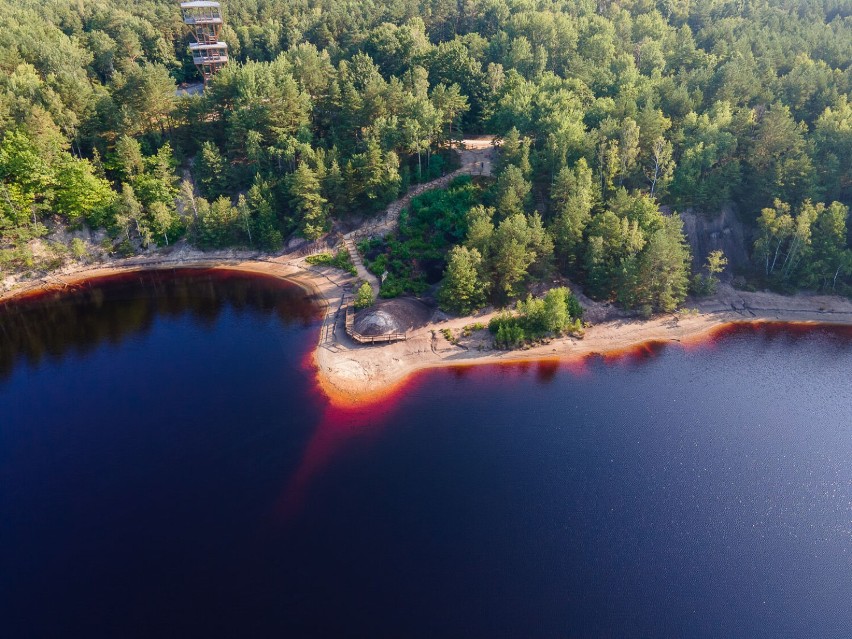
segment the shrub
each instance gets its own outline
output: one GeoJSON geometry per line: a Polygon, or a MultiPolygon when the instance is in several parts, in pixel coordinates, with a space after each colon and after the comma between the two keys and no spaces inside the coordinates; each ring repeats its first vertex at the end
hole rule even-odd
{"type": "Polygon", "coordinates": [[[308,264],[317,265],[330,266],[347,272],[353,275],[357,275],[357,270],[352,262],[348,252],[340,249],[336,254],[324,253],[309,256],[305,259],[308,264]]]}
{"type": "Polygon", "coordinates": [[[374,300],[372,288],[368,282],[363,282],[357,292],[355,298],[354,303],[356,310],[360,310],[372,306],[374,300]]]}
{"type": "Polygon", "coordinates": [[[495,336],[495,345],[500,348],[515,348],[530,340],[540,339],[549,335],[559,335],[567,333],[582,335],[582,307],[573,295],[565,288],[555,288],[547,292],[543,297],[537,298],[528,295],[527,300],[518,302],[515,315],[505,312],[494,317],[489,324],[489,329],[495,336]]]}
{"type": "Polygon", "coordinates": [[[495,344],[500,348],[512,349],[523,345],[526,340],[526,336],[522,327],[516,322],[514,323],[507,323],[500,326],[495,337],[495,344]]]}
{"type": "Polygon", "coordinates": [[[465,325],[462,330],[462,334],[464,337],[468,337],[474,332],[486,329],[487,327],[486,325],[480,322],[476,322],[471,324],[465,325]]]}
{"type": "Polygon", "coordinates": [[[506,312],[502,312],[492,318],[488,327],[490,332],[495,335],[494,342],[496,347],[509,349],[518,347],[524,343],[526,336],[518,318],[506,312]]]}
{"type": "Polygon", "coordinates": [[[518,303],[517,308],[523,324],[527,331],[534,336],[542,336],[546,334],[560,334],[573,327],[573,320],[581,318],[583,311],[582,307],[570,291],[565,287],[550,289],[542,298],[535,298],[528,296],[527,300],[518,303]]]}
{"type": "Polygon", "coordinates": [[[70,245],[70,249],[73,256],[77,259],[81,259],[87,256],[88,253],[85,242],[79,238],[72,238],[70,245]]]}

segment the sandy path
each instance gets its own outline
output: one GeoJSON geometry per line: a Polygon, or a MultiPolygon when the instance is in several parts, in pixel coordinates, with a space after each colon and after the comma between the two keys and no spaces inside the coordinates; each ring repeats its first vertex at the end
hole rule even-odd
{"type": "Polygon", "coordinates": [[[389,204],[381,216],[367,221],[358,228],[344,235],[344,247],[348,252],[360,279],[369,283],[373,291],[374,297],[378,296],[381,285],[379,279],[365,268],[355,243],[362,239],[385,236],[397,229],[400,212],[408,207],[413,198],[427,191],[444,188],[457,177],[464,175],[490,176],[495,152],[491,136],[481,136],[477,138],[466,138],[457,150],[462,165],[455,171],[426,183],[415,185],[402,197],[389,204]]]}

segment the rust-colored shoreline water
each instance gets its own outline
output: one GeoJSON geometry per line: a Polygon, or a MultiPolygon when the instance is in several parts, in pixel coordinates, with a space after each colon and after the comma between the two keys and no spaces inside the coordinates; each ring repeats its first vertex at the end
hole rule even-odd
{"type": "MultiPolygon", "coordinates": [[[[307,352],[302,369],[314,374],[316,392],[337,409],[356,413],[367,408],[378,409],[386,405],[392,405],[433,369],[446,369],[461,371],[476,367],[520,367],[533,365],[551,369],[554,373],[562,368],[580,372],[587,370],[589,362],[599,358],[608,363],[634,362],[650,358],[668,347],[679,347],[687,350],[711,348],[726,337],[743,331],[804,333],[821,327],[852,335],[852,326],[845,320],[833,322],[827,321],[774,320],[763,318],[729,320],[724,314],[677,339],[650,337],[643,337],[627,345],[621,344],[609,347],[604,341],[600,346],[578,354],[569,352],[532,354],[496,352],[491,356],[459,360],[424,361],[414,355],[409,355],[406,370],[367,386],[328,376],[318,360],[318,347],[307,352]]],[[[179,263],[149,264],[99,267],[65,276],[61,280],[28,287],[0,296],[0,311],[19,305],[41,304],[106,284],[129,282],[152,273],[169,273],[176,279],[192,274],[205,274],[221,278],[250,276],[266,282],[271,286],[294,285],[304,290],[316,307],[319,318],[328,302],[320,291],[315,274],[288,268],[282,264],[233,260],[227,262],[204,259],[179,263]]]]}
{"type": "MultiPolygon", "coordinates": [[[[576,356],[526,353],[449,366],[440,361],[359,402],[329,401],[316,362],[319,308],[306,290],[248,273],[194,270],[126,275],[111,286],[102,281],[0,309],[0,509],[4,514],[4,573],[0,578],[11,634],[151,635],[168,626],[186,632],[344,635],[355,626],[374,636],[435,636],[466,626],[471,637],[521,636],[532,626],[547,636],[764,636],[744,628],[766,628],[765,636],[833,636],[828,619],[850,620],[843,589],[848,580],[852,402],[846,376],[852,356],[852,327],[810,322],[723,322],[724,316],[601,328],[592,341],[551,343],[576,356]],[[629,341],[630,336],[653,334],[664,323],[670,339],[629,341]],[[3,358],[10,350],[22,353],[3,376],[3,358]],[[598,348],[614,332],[619,349],[598,348]],[[329,615],[329,601],[352,604],[329,615]]],[[[379,348],[341,351],[343,357],[398,352],[379,348]]]]}
{"type": "Polygon", "coordinates": [[[689,353],[712,349],[735,337],[750,334],[774,338],[789,337],[795,339],[805,337],[816,331],[824,331],[837,337],[852,340],[852,325],[838,322],[792,321],[759,319],[723,321],[677,340],[647,339],[625,346],[598,349],[584,354],[549,354],[512,356],[502,360],[482,358],[465,361],[443,361],[421,365],[414,365],[408,373],[391,382],[366,392],[360,389],[356,392],[348,392],[328,382],[318,370],[316,389],[332,406],[344,413],[349,412],[355,414],[374,408],[384,410],[396,404],[413,389],[427,382],[430,376],[446,371],[459,376],[475,370],[486,376],[512,370],[526,371],[534,366],[540,376],[551,377],[561,370],[578,376],[587,375],[592,362],[601,361],[609,365],[625,365],[638,364],[654,359],[668,349],[680,349],[689,353]]]}

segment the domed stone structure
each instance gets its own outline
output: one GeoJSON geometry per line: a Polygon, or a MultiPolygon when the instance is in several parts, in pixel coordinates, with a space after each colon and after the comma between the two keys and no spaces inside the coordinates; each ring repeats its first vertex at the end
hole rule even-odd
{"type": "Polygon", "coordinates": [[[354,330],[365,336],[378,336],[393,333],[405,333],[426,324],[432,316],[433,309],[422,302],[412,298],[399,298],[379,301],[373,306],[355,314],[354,330]]]}
{"type": "Polygon", "coordinates": [[[355,326],[355,330],[359,333],[366,336],[377,336],[392,333],[399,333],[404,332],[404,328],[400,326],[400,322],[391,314],[379,308],[377,309],[370,308],[364,310],[356,315],[355,326]]]}

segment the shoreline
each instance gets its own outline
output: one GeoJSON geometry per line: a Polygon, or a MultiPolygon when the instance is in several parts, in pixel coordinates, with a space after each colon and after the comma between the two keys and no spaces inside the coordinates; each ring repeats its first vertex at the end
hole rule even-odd
{"type": "Polygon", "coordinates": [[[441,357],[424,361],[422,350],[410,350],[407,357],[395,358],[399,363],[393,370],[389,370],[379,376],[371,376],[368,381],[335,368],[334,362],[330,362],[329,370],[319,371],[318,380],[323,392],[332,404],[342,408],[364,406],[387,400],[399,393],[421,373],[429,370],[547,363],[558,365],[582,367],[588,358],[601,357],[607,360],[618,360],[650,352],[658,345],[673,345],[688,349],[700,347],[713,341],[715,337],[730,327],[756,325],[781,325],[815,327],[824,326],[852,326],[852,314],[844,319],[801,319],[790,316],[746,318],[726,314],[715,316],[705,314],[696,317],[694,322],[681,322],[681,326],[673,330],[662,326],[666,321],[653,320],[631,322],[631,332],[613,338],[609,333],[620,330],[622,322],[613,322],[592,327],[583,340],[560,338],[549,343],[524,350],[506,351],[491,351],[466,357],[441,357]]]}
{"type": "Polygon", "coordinates": [[[715,296],[695,301],[693,312],[661,315],[645,319],[621,317],[605,320],[588,328],[584,338],[561,337],[523,350],[501,351],[485,347],[490,341],[486,329],[465,343],[452,344],[439,333],[443,329],[458,331],[473,321],[487,324],[490,314],[434,322],[412,330],[405,341],[381,345],[361,346],[351,341],[343,330],[340,311],[345,288],[352,285],[356,278],[333,268],[308,266],[302,258],[231,252],[210,254],[194,250],[162,255],[114,261],[102,264],[66,269],[0,293],[0,303],[58,291],[92,280],[128,273],[162,269],[201,268],[229,270],[280,278],[295,284],[312,296],[323,311],[318,341],[311,354],[318,388],[332,405],[342,408],[364,407],[390,398],[414,380],[416,374],[429,369],[546,362],[569,365],[580,364],[588,357],[621,358],[661,344],[676,344],[687,348],[704,344],[728,326],[762,323],[783,323],[795,325],[852,325],[852,300],[835,296],[802,294],[790,296],[764,292],[747,293],[723,285],[715,296]]]}
{"type": "Polygon", "coordinates": [[[293,282],[312,294],[319,293],[313,283],[299,274],[298,269],[292,268],[291,262],[279,261],[254,255],[236,255],[225,257],[215,255],[203,256],[181,256],[170,260],[162,256],[141,258],[135,257],[98,264],[86,265],[47,274],[38,279],[21,282],[8,290],[0,292],[0,304],[20,299],[55,292],[93,280],[127,273],[185,268],[234,270],[283,278],[293,282]],[[283,267],[291,267],[285,272],[278,272],[283,267]]]}

